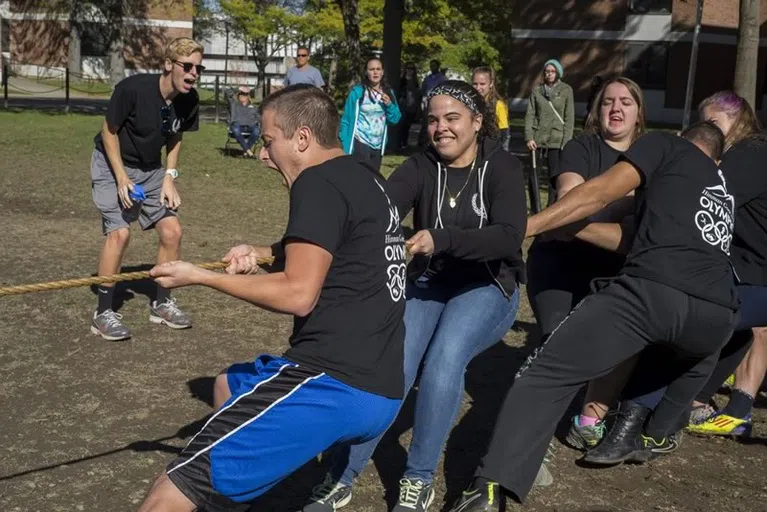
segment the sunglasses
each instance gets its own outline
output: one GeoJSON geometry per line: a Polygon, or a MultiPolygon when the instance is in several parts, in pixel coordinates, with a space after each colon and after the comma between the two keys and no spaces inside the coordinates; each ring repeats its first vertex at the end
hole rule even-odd
{"type": "Polygon", "coordinates": [[[170,106],[165,106],[161,108],[162,123],[161,130],[163,136],[169,136],[171,133],[170,110],[170,106]]]}
{"type": "Polygon", "coordinates": [[[308,57],[310,55],[308,54],[297,54],[297,57],[302,58],[308,57]]]}
{"type": "Polygon", "coordinates": [[[195,65],[194,63],[188,62],[182,62],[174,59],[173,63],[180,65],[183,69],[185,73],[190,73],[194,67],[198,75],[203,73],[205,71],[206,67],[200,64],[195,65]]]}

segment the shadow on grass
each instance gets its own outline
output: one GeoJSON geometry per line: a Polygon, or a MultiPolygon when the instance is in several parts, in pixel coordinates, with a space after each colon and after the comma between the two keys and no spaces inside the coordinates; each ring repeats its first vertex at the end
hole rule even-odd
{"type": "MultiPolygon", "coordinates": [[[[186,440],[198,433],[211,416],[209,414],[182,427],[174,434],[157,439],[132,441],[124,446],[96,454],[22,471],[7,475],[0,476],[0,482],[10,480],[27,475],[46,471],[106,457],[126,451],[138,453],[145,452],[157,452],[178,455],[183,449],[166,443],[175,439],[186,440]]],[[[187,382],[191,395],[207,404],[212,406],[213,387],[214,377],[199,377],[187,382]]]]}
{"type": "MultiPolygon", "coordinates": [[[[115,283],[113,310],[117,312],[129,301],[134,299],[138,295],[146,296],[148,304],[156,299],[157,291],[157,285],[152,279],[146,278],[133,281],[126,281],[115,283]]],[[[153,268],[154,264],[144,264],[140,265],[122,267],[120,272],[123,273],[147,271],[153,268]]],[[[98,285],[91,285],[90,289],[94,295],[98,295],[98,285]]],[[[96,277],[96,274],[91,275],[96,277]]]]}

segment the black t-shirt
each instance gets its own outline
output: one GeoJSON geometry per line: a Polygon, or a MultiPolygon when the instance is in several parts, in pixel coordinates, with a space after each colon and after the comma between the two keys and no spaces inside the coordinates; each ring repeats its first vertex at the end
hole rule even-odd
{"type": "Polygon", "coordinates": [[[740,142],[727,151],[720,162],[720,167],[726,178],[729,191],[735,196],[736,214],[735,230],[731,250],[731,259],[740,280],[744,284],[767,286],[767,173],[765,167],[767,160],[767,140],[763,138],[752,138],[740,142]]]}
{"type": "MultiPolygon", "coordinates": [[[[569,172],[578,174],[586,181],[601,175],[617,162],[622,153],[608,145],[600,135],[590,133],[580,135],[567,143],[561,153],[559,167],[550,171],[551,190],[556,190],[556,179],[562,174],[569,172]]],[[[623,265],[625,261],[624,255],[604,249],[584,241],[575,239],[568,241],[558,241],[554,240],[544,241],[536,240],[535,246],[530,250],[557,253],[569,260],[575,260],[577,265],[590,268],[597,267],[601,269],[600,277],[609,277],[615,275],[623,265]],[[595,261],[600,263],[594,265],[595,261]]],[[[589,279],[596,276],[589,275],[584,278],[589,279]]]]}
{"type": "Polygon", "coordinates": [[[738,305],[735,289],[735,280],[729,258],[734,222],[735,200],[728,190],[724,175],[713,161],[688,140],[666,132],[652,132],[642,137],[621,157],[634,165],[642,176],[642,183],[637,190],[637,224],[635,237],[622,273],[662,283],[699,298],[735,309],[738,305]]]}
{"type": "Polygon", "coordinates": [[[290,193],[290,217],[283,241],[306,241],[326,249],[334,256],[318,302],[309,316],[295,318],[289,349],[284,356],[290,360],[327,373],[350,386],[391,398],[402,398],[404,387],[403,371],[405,286],[406,270],[404,238],[397,209],[389,200],[386,181],[378,174],[349,156],[342,156],[303,171],[292,185],[290,193]]]}
{"type": "MultiPolygon", "coordinates": [[[[162,150],[172,136],[180,132],[198,130],[198,106],[199,98],[196,90],[192,89],[189,93],[176,95],[169,106],[161,95],[159,82],[161,74],[139,74],[126,78],[118,83],[109,101],[106,117],[107,123],[111,126],[117,126],[122,160],[124,165],[148,170],[162,167],[162,150]]],[[[100,131],[94,138],[96,149],[105,152],[100,131]]]]}

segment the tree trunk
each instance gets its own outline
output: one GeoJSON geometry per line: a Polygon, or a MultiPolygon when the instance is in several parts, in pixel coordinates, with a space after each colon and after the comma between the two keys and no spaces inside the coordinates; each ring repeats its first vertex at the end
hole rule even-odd
{"type": "Polygon", "coordinates": [[[739,26],[737,40],[737,50],[734,85],[734,91],[745,99],[755,111],[757,106],[756,100],[757,68],[759,44],[759,0],[740,0],[739,26]]]}
{"type": "Polygon", "coordinates": [[[358,5],[357,0],[337,0],[342,12],[348,57],[351,74],[351,83],[358,83],[360,80],[360,73],[362,65],[361,56],[359,22],[358,5]]]}
{"type": "Polygon", "coordinates": [[[125,77],[125,60],[123,51],[124,49],[122,37],[119,33],[115,38],[110,47],[110,81],[113,87],[125,77]]]}
{"type": "Polygon", "coordinates": [[[336,83],[337,72],[338,64],[338,59],[336,55],[333,55],[330,63],[328,75],[328,80],[327,85],[329,94],[332,94],[335,89],[336,83]]]}
{"type": "MultiPolygon", "coordinates": [[[[395,89],[395,94],[397,93],[400,83],[400,79],[402,44],[402,24],[405,5],[403,0],[385,0],[384,10],[383,43],[383,58],[385,70],[385,76],[389,85],[395,89]]],[[[401,125],[399,124],[390,127],[390,136],[388,137],[389,147],[397,150],[399,146],[401,125]]]]}
{"type": "Polygon", "coordinates": [[[68,47],[68,66],[71,74],[72,73],[82,74],[81,43],[80,33],[77,27],[76,23],[70,22],[70,29],[68,47]]]}
{"type": "Polygon", "coordinates": [[[386,0],[384,8],[383,45],[383,58],[385,69],[385,75],[389,84],[396,88],[399,84],[401,68],[402,36],[402,25],[404,9],[404,0],[386,0]]]}

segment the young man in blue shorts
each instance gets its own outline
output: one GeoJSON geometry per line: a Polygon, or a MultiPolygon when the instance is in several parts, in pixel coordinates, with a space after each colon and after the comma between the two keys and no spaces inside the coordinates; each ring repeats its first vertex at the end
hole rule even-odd
{"type": "Polygon", "coordinates": [[[237,246],[226,255],[227,275],[208,271],[184,262],[173,262],[153,268],[152,275],[162,286],[172,288],[200,283],[269,310],[294,315],[294,327],[288,351],[281,357],[261,354],[254,362],[233,365],[217,378],[213,395],[218,410],[156,482],[140,511],[247,510],[250,502],[329,447],[372,440],[389,426],[397,412],[403,395],[403,371],[405,252],[399,216],[387,197],[385,179],[342,152],[337,137],[339,119],[334,103],[324,92],[311,86],[297,85],[278,91],[262,103],[262,136],[264,144],[259,157],[270,167],[279,171],[290,191],[290,214],[283,240],[269,247],[237,246]],[[280,270],[264,275],[253,275],[258,257],[274,256],[280,270]]]}

